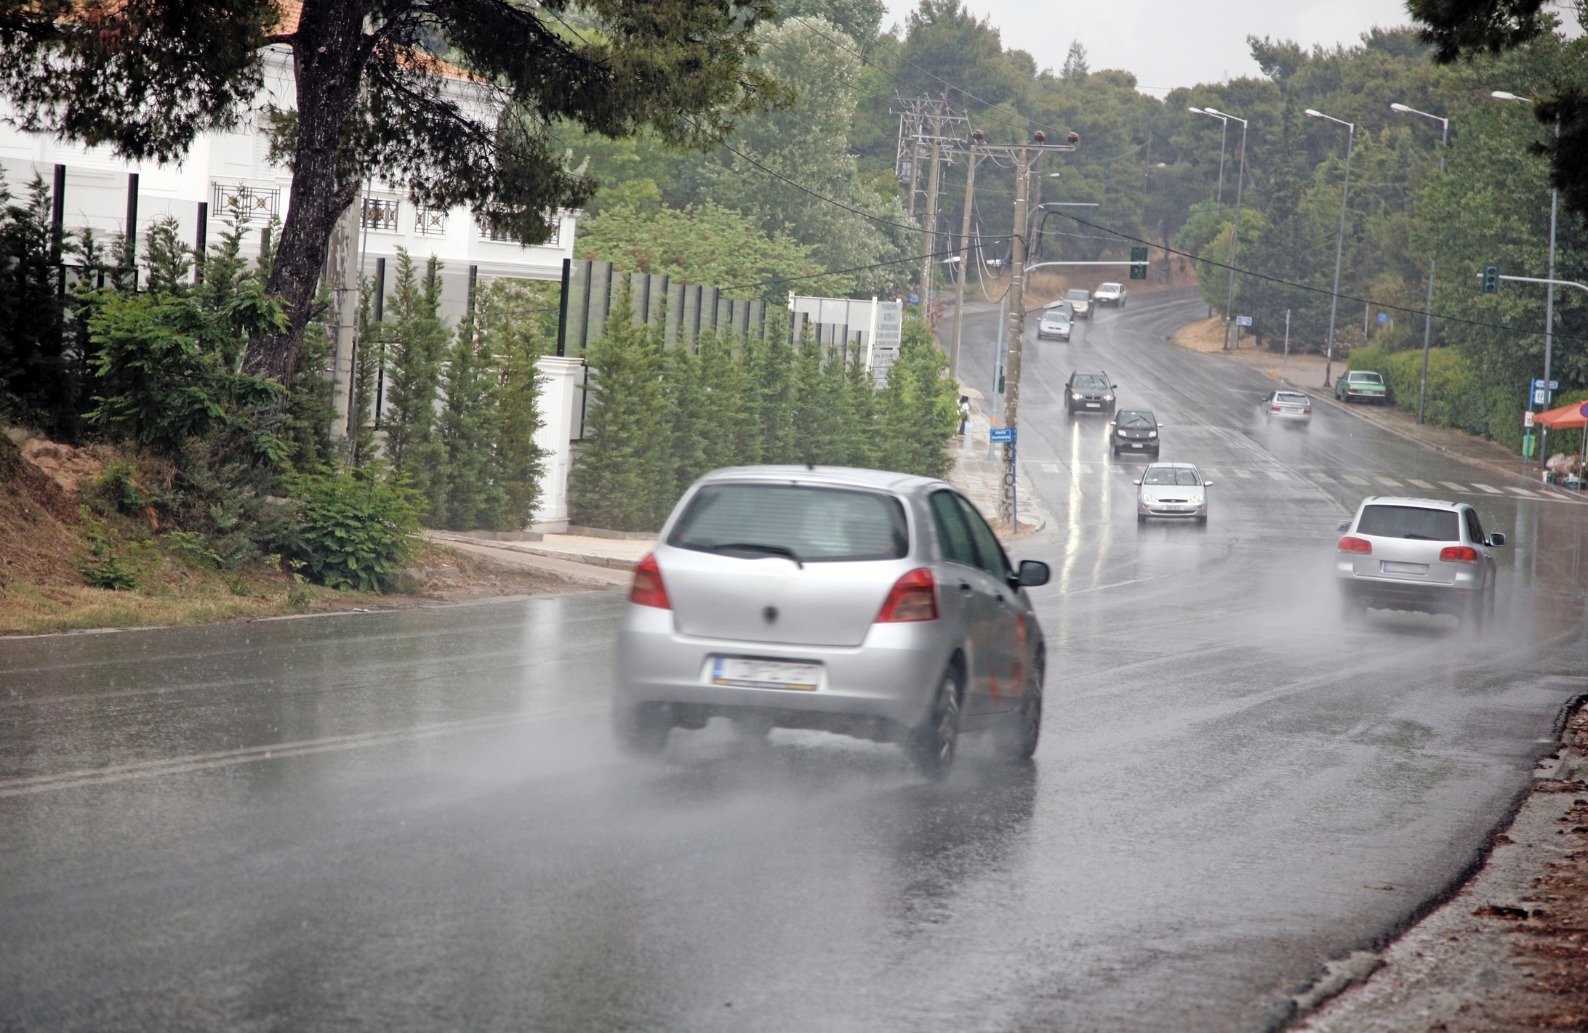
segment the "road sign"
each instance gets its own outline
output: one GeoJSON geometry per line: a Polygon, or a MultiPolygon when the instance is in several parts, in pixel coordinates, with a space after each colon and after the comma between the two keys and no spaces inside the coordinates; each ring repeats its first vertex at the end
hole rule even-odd
{"type": "Polygon", "coordinates": [[[1013,443],[1016,439],[1016,428],[1006,427],[995,427],[990,429],[989,436],[990,443],[1013,443]]]}
{"type": "Polygon", "coordinates": [[[1530,429],[1534,426],[1535,418],[1534,413],[1530,410],[1524,410],[1524,429],[1530,429]]]}
{"type": "Polygon", "coordinates": [[[1253,324],[1253,317],[1246,315],[1237,315],[1235,318],[1235,324],[1240,327],[1251,327],[1253,324]]]}
{"type": "Polygon", "coordinates": [[[1579,407],[1579,414],[1585,416],[1583,417],[1588,418],[1588,402],[1584,402],[1579,407]]]}
{"type": "Polygon", "coordinates": [[[1547,404],[1547,396],[1548,392],[1543,388],[1535,388],[1533,395],[1533,404],[1542,406],[1547,404]]]}
{"type": "MultiPolygon", "coordinates": [[[[1546,387],[1545,381],[1541,378],[1536,378],[1532,380],[1532,386],[1535,391],[1546,387]]],[[[1555,390],[1559,388],[1559,384],[1558,380],[1550,379],[1547,384],[1548,390],[1555,390]]]]}
{"type": "Polygon", "coordinates": [[[1376,316],[1376,323],[1381,326],[1388,324],[1391,318],[1389,313],[1380,311],[1376,316]]]}

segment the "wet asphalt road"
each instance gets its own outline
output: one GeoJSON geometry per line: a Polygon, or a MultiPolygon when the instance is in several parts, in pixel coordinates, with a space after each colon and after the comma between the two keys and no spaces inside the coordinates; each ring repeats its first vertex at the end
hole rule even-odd
{"type": "MultiPolygon", "coordinates": [[[[608,654],[622,598],[614,593],[202,628],[0,641],[0,1029],[653,1030],[1258,1030],[1274,1024],[1326,959],[1386,936],[1462,871],[1522,785],[1584,663],[1585,506],[1523,497],[1484,472],[1418,449],[1326,405],[1307,429],[1266,426],[1256,404],[1269,382],[1244,366],[1180,352],[1162,339],[1201,306],[1143,296],[1080,325],[1074,341],[1027,344],[1021,450],[1052,522],[1013,551],[1053,562],[1054,582],[1035,592],[1050,642],[1047,729],[1034,766],[1014,770],[968,749],[946,784],[924,784],[892,747],[782,730],[760,744],[719,728],[677,735],[660,763],[622,761],[607,740],[608,654]],[[1478,502],[1488,529],[1506,531],[1497,629],[1480,643],[1447,619],[1377,613],[1365,627],[1341,626],[1327,582],[1335,526],[1368,490],[1349,479],[1421,480],[1478,502]],[[1065,418],[1058,389],[1073,367],[1106,368],[1127,404],[1149,404],[1165,424],[1165,456],[1213,469],[1210,527],[1135,526],[1131,459],[1107,459],[1103,418],[1065,418]]],[[[986,345],[967,347],[964,374],[989,389],[986,345]]],[[[972,342],[993,324],[982,314],[966,320],[972,342]]]]}

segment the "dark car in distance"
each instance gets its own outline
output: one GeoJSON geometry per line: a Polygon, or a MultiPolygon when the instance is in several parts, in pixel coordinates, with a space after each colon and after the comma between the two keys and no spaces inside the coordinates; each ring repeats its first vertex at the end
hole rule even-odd
{"type": "Polygon", "coordinates": [[[1066,404],[1068,413],[1072,416],[1079,412],[1095,412],[1110,413],[1114,411],[1116,403],[1115,390],[1118,386],[1111,382],[1106,372],[1089,372],[1073,371],[1066,385],[1066,404]]]}

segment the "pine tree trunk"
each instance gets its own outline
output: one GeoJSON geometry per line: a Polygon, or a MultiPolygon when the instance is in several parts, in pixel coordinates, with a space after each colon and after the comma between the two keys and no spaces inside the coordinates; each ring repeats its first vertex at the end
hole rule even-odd
{"type": "Polygon", "coordinates": [[[364,0],[305,0],[293,46],[297,109],[296,145],[289,208],[266,289],[285,305],[290,322],[286,332],[260,334],[249,342],[244,366],[251,372],[291,383],[333,230],[339,217],[357,196],[359,181],[338,168],[338,147],[345,122],[355,106],[370,46],[362,31],[365,12],[364,0]]]}

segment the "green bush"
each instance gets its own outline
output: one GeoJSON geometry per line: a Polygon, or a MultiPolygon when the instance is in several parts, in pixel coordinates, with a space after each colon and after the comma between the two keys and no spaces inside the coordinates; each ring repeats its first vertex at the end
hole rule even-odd
{"type": "Polygon", "coordinates": [[[370,468],[336,467],[315,473],[293,475],[286,482],[296,510],[289,541],[281,543],[288,559],[300,561],[308,579],[334,589],[373,592],[391,592],[410,553],[409,537],[418,529],[418,499],[414,491],[370,468]]]}
{"type": "Polygon", "coordinates": [[[102,521],[95,519],[84,506],[80,511],[87,540],[77,564],[86,584],[91,587],[116,591],[129,591],[138,588],[141,571],[146,563],[146,549],[138,542],[120,542],[102,521]]]}

